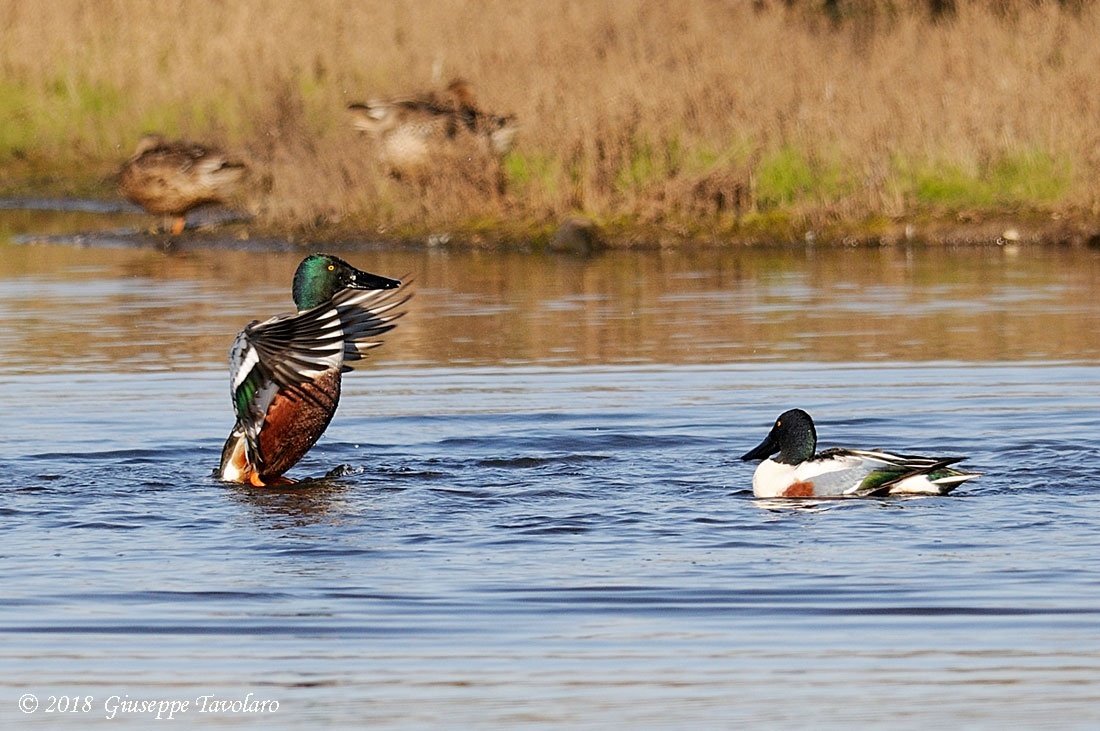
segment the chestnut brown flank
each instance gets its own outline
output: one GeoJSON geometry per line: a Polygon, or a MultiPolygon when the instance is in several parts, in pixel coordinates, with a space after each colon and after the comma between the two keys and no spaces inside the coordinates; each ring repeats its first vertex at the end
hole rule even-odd
{"type": "Polygon", "coordinates": [[[302,385],[301,390],[305,395],[282,392],[277,394],[268,410],[260,435],[261,478],[266,482],[288,470],[304,456],[325,430],[335,411],[339,399],[341,383],[341,373],[334,370],[302,385]]]}
{"type": "Polygon", "coordinates": [[[783,497],[814,497],[814,486],[812,482],[795,482],[786,489],[783,493],[783,497]]]}

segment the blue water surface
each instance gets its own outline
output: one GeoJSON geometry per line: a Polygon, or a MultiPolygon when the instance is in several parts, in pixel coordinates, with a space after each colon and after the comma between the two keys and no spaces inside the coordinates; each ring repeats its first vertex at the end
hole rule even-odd
{"type": "MultiPolygon", "coordinates": [[[[1013,340],[1002,359],[842,358],[836,348],[805,346],[806,326],[754,337],[759,357],[729,357],[718,326],[684,342],[674,336],[688,320],[655,318],[638,336],[620,297],[580,296],[574,275],[600,263],[543,260],[564,283],[552,301],[593,341],[531,355],[516,344],[553,317],[515,292],[481,282],[457,311],[466,276],[422,286],[417,307],[400,326],[422,345],[412,361],[381,355],[348,376],[338,415],[316,448],[290,473],[302,482],[279,490],[226,485],[211,476],[232,421],[224,353],[249,298],[221,276],[214,254],[182,259],[183,279],[151,287],[148,252],[81,253],[38,265],[9,250],[8,294],[0,297],[1,345],[14,367],[0,374],[0,722],[5,727],[150,727],[162,699],[190,703],[174,717],[200,727],[702,727],[1091,728],[1100,721],[1100,566],[1096,436],[1100,431],[1100,363],[1048,349],[1057,332],[1094,316],[1088,308],[1054,308],[1044,292],[1080,287],[1053,274],[1021,282],[1008,323],[1042,312],[1052,341],[1034,341],[1032,358],[1013,340]],[[737,458],[760,441],[778,413],[796,405],[814,414],[822,447],[845,445],[968,457],[963,466],[985,473],[947,497],[834,501],[764,501],[751,496],[752,465],[737,458]],[[492,356],[494,330],[456,325],[472,313],[511,313],[513,332],[492,356]],[[80,314],[97,295],[105,309],[80,314]]],[[[900,322],[891,338],[935,346],[937,332],[897,310],[918,285],[904,283],[827,300],[853,318],[815,314],[823,338],[838,338],[841,325],[861,337],[900,322]]],[[[811,266],[798,265],[754,280],[768,296],[746,304],[746,318],[768,322],[767,309],[788,314],[815,292],[811,266]]],[[[971,316],[963,290],[951,290],[956,307],[928,307],[946,332],[971,316]]],[[[723,288],[688,297],[696,317],[738,318],[721,307],[723,288]]],[[[973,331],[982,348],[1011,334],[991,326],[973,331]]],[[[257,310],[286,293],[264,284],[257,310]]]]}

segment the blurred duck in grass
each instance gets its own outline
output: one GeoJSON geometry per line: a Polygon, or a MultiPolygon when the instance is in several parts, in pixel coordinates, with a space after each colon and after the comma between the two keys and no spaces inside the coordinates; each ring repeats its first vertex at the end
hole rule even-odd
{"type": "Polygon", "coordinates": [[[247,169],[244,163],[231,158],[219,149],[187,141],[171,141],[158,134],[147,134],[141,138],[132,157],[124,163],[119,173],[117,183],[119,191],[126,198],[153,214],[166,217],[171,223],[163,227],[176,236],[184,230],[186,213],[201,206],[226,202],[240,183],[247,169]]]}
{"type": "Polygon", "coordinates": [[[380,162],[397,178],[427,181],[447,167],[484,168],[496,174],[498,192],[502,192],[504,182],[500,169],[503,159],[513,148],[519,127],[515,115],[498,115],[478,108],[469,81],[455,78],[443,91],[431,91],[418,95],[350,104],[347,108],[354,128],[370,136],[380,162]]]}

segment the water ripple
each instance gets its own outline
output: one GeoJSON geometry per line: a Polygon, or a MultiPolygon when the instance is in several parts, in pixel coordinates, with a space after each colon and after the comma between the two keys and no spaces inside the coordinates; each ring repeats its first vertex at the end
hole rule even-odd
{"type": "MultiPolygon", "coordinates": [[[[57,379],[5,377],[21,408],[59,425],[45,442],[5,430],[0,562],[6,580],[0,622],[9,672],[0,683],[20,689],[29,675],[58,687],[92,687],[136,696],[186,683],[237,687],[235,678],[259,678],[276,690],[359,687],[411,709],[453,707],[455,692],[482,710],[533,694],[598,707],[612,694],[619,709],[639,708],[640,724],[671,703],[700,710],[699,726],[732,695],[761,700],[746,724],[789,702],[792,686],[819,708],[857,708],[869,719],[881,719],[881,696],[905,702],[923,722],[948,689],[954,706],[987,721],[1009,701],[1025,712],[1045,708],[1089,718],[1088,680],[1100,669],[1100,561],[1091,433],[1100,425],[1100,376],[1089,366],[935,365],[723,366],[380,371],[369,396],[349,391],[329,431],[291,474],[302,481],[276,489],[222,484],[211,476],[226,428],[223,373],[165,377],[149,390],[193,407],[168,421],[156,401],[118,397],[118,418],[77,427],[48,397],[57,379]],[[818,417],[822,447],[843,444],[962,455],[985,475],[947,497],[796,502],[751,497],[752,465],[740,461],[792,394],[818,417]],[[508,401],[469,406],[468,393],[509,389],[508,401]],[[1012,698],[983,693],[1009,685],[1012,698]]],[[[83,382],[80,398],[110,402],[133,381],[122,375],[83,382]]],[[[426,713],[428,723],[455,719],[426,713]]]]}

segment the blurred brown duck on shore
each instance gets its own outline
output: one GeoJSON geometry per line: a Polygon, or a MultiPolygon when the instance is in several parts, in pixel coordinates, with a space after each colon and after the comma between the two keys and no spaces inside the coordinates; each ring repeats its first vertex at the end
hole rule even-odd
{"type": "Polygon", "coordinates": [[[201,205],[224,202],[234,191],[247,169],[244,163],[230,158],[221,150],[186,141],[169,141],[157,133],[141,137],[132,157],[122,166],[117,183],[119,192],[128,199],[151,213],[172,218],[171,233],[175,235],[183,231],[187,212],[201,205]]]}
{"type": "Polygon", "coordinates": [[[514,145],[519,126],[515,115],[498,115],[479,109],[475,102],[472,88],[466,80],[460,78],[452,81],[443,93],[433,92],[428,96],[437,106],[447,110],[452,110],[468,131],[472,133],[487,150],[500,157],[510,152],[514,145]]]}
{"type": "Polygon", "coordinates": [[[433,91],[416,96],[352,104],[348,106],[354,128],[372,136],[379,147],[379,158],[397,176],[429,172],[439,159],[451,155],[466,156],[475,151],[497,162],[513,148],[519,127],[515,115],[498,115],[478,109],[468,82],[457,78],[442,91],[433,91]]]}

